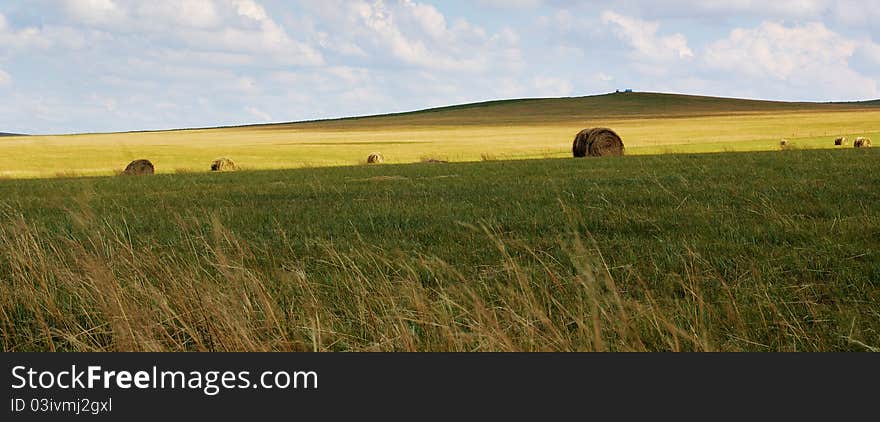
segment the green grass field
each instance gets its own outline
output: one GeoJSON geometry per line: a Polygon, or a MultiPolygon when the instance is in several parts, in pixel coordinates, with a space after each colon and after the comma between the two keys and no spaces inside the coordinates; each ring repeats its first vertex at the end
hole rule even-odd
{"type": "Polygon", "coordinates": [[[844,150],[649,156],[586,160],[560,159],[351,167],[210,174],[164,175],[142,178],[91,178],[7,181],[0,183],[4,221],[0,230],[3,350],[784,350],[789,351],[876,350],[880,342],[880,191],[876,190],[878,150],[844,150]]]}
{"type": "Polygon", "coordinates": [[[874,134],[877,118],[871,104],[817,105],[739,102],[741,109],[725,109],[724,100],[646,95],[639,100],[655,109],[629,115],[626,95],[556,101],[557,115],[577,114],[578,105],[608,112],[608,118],[552,121],[546,103],[506,102],[376,118],[184,132],[2,139],[4,168],[16,169],[15,178],[0,181],[0,323],[4,351],[207,351],[212,350],[383,351],[880,351],[880,177],[877,173],[880,150],[829,147],[834,134],[874,134]],[[66,157],[90,165],[74,172],[99,174],[146,150],[164,173],[191,167],[200,171],[142,177],[37,177],[39,166],[66,157]],[[630,156],[583,159],[567,158],[574,129],[596,123],[611,126],[623,134],[630,156]],[[421,155],[439,155],[461,161],[479,161],[481,152],[497,154],[492,161],[260,170],[256,168],[354,163],[376,148],[393,161],[418,161],[421,155]],[[251,171],[214,174],[201,169],[224,150],[251,171]],[[779,151],[778,137],[792,138],[795,148],[779,151]],[[286,136],[292,138],[289,150],[278,146],[286,136]]]}
{"type": "Polygon", "coordinates": [[[12,178],[118,174],[132,159],[150,158],[160,173],[207,172],[212,160],[225,155],[247,170],[353,165],[364,162],[371,152],[381,152],[390,163],[412,163],[430,156],[452,161],[480,161],[484,156],[497,159],[557,158],[569,156],[574,135],[585,127],[605,126],[613,128],[623,137],[629,155],[674,153],[778,150],[781,137],[791,140],[794,148],[831,148],[836,136],[880,138],[880,102],[825,104],[767,102],[660,94],[636,93],[562,99],[513,100],[453,107],[395,115],[316,122],[198,130],[57,136],[12,137],[0,139],[0,177],[12,178]]]}

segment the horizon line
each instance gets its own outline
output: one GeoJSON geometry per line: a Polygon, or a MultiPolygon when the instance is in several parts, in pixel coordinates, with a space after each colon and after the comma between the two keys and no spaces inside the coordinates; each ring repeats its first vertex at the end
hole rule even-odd
{"type": "Polygon", "coordinates": [[[473,102],[431,107],[406,111],[338,117],[332,117],[303,120],[283,121],[260,123],[251,123],[210,126],[174,128],[132,130],[100,132],[45,133],[39,134],[25,134],[0,132],[0,137],[57,136],[98,135],[148,133],[228,129],[330,122],[399,116],[440,111],[471,106],[478,106],[505,103],[509,102],[577,99],[615,95],[640,94],[663,95],[728,100],[746,101],[785,104],[839,105],[854,104],[866,104],[880,102],[880,99],[840,101],[794,101],[774,100],[740,97],[732,97],[666,92],[626,90],[621,89],[614,92],[574,96],[548,97],[527,97],[485,100],[473,102]]]}

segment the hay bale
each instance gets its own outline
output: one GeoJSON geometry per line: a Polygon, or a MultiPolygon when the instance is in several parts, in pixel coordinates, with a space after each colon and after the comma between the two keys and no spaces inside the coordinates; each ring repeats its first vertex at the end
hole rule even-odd
{"type": "Polygon", "coordinates": [[[624,145],[618,134],[612,130],[607,128],[592,128],[583,130],[577,134],[574,140],[572,150],[574,157],[584,157],[619,156],[624,154],[624,145]]]}
{"type": "Polygon", "coordinates": [[[228,158],[222,157],[224,158],[219,158],[214,160],[211,165],[211,171],[221,172],[230,171],[234,171],[239,170],[234,161],[228,158]]]}
{"type": "Polygon", "coordinates": [[[871,140],[868,138],[862,137],[860,137],[855,140],[853,144],[855,148],[868,148],[872,146],[871,140]]]}
{"type": "Polygon", "coordinates": [[[155,173],[155,168],[153,164],[148,160],[144,159],[140,159],[131,162],[125,169],[121,175],[151,175],[155,173]]]}
{"type": "Polygon", "coordinates": [[[624,145],[618,134],[612,130],[607,128],[596,128],[590,133],[589,142],[589,155],[594,157],[607,156],[620,156],[624,154],[624,145]]]}
{"type": "Polygon", "coordinates": [[[846,137],[839,137],[835,139],[834,145],[837,146],[841,146],[846,145],[847,139],[846,137]]]}
{"type": "Polygon", "coordinates": [[[592,130],[593,129],[584,129],[577,134],[574,140],[572,149],[574,157],[578,158],[582,157],[586,157],[589,150],[589,136],[592,130]]]}
{"type": "Polygon", "coordinates": [[[380,153],[373,153],[368,156],[367,161],[368,164],[379,164],[384,163],[384,158],[382,154],[380,153]]]}
{"type": "Polygon", "coordinates": [[[781,148],[785,148],[785,147],[789,146],[790,141],[786,139],[782,139],[780,142],[780,146],[781,148]]]}

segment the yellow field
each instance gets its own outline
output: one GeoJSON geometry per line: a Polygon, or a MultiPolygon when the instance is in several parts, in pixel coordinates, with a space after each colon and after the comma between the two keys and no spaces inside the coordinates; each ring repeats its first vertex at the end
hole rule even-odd
{"type": "Polygon", "coordinates": [[[606,126],[615,129],[623,138],[629,154],[778,150],[780,138],[790,139],[793,148],[832,148],[836,136],[880,138],[880,107],[867,103],[862,106],[756,102],[716,99],[694,104],[685,101],[694,97],[664,96],[657,94],[633,94],[626,97],[629,103],[612,102],[622,97],[605,96],[580,99],[538,100],[392,116],[308,123],[179,131],[0,138],[0,177],[41,177],[115,174],[133,159],[146,158],[155,164],[158,172],[207,171],[212,160],[222,156],[230,157],[245,169],[271,169],[322,166],[352,165],[362,163],[371,152],[381,152],[389,163],[415,162],[428,156],[454,161],[477,161],[483,159],[515,159],[568,156],[574,133],[585,127],[606,126]],[[669,97],[683,100],[670,103],[669,97]],[[578,108],[577,100],[587,103],[578,108]]]}

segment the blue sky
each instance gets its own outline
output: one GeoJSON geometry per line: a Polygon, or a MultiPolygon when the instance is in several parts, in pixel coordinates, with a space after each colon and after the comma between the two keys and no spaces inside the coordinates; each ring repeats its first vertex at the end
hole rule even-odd
{"type": "Polygon", "coordinates": [[[601,0],[477,0],[471,1],[383,0],[1,0],[0,13],[0,132],[39,133],[100,132],[274,122],[393,112],[500,98],[592,95],[627,88],[638,90],[783,100],[833,101],[880,99],[880,2],[849,0],[687,0],[614,2],[601,0]]]}

